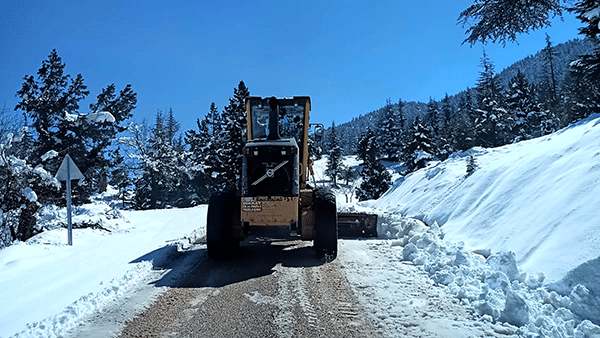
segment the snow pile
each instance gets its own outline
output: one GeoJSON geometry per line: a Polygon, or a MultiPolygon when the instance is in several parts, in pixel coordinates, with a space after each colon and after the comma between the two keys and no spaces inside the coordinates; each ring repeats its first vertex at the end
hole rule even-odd
{"type": "MultiPolygon", "coordinates": [[[[600,165],[597,160],[600,153],[600,117],[595,115],[579,123],[547,136],[493,149],[476,148],[454,156],[442,163],[436,163],[396,181],[393,187],[378,200],[363,205],[420,219],[427,224],[438,223],[448,239],[454,242],[464,242],[467,248],[515,252],[518,264],[529,273],[544,272],[549,283],[563,282],[570,271],[598,265],[593,261],[600,256],[600,213],[600,165]],[[473,156],[478,167],[470,176],[466,169],[469,155],[473,156]]],[[[593,285],[584,284],[590,291],[598,283],[593,281],[593,285]]]]}
{"type": "MultiPolygon", "coordinates": [[[[129,219],[119,210],[111,207],[104,201],[96,201],[95,203],[72,207],[72,220],[73,228],[84,228],[89,227],[103,230],[108,232],[117,231],[126,231],[132,226],[129,219]]],[[[38,213],[36,228],[40,231],[54,230],[66,227],[67,213],[66,208],[53,205],[47,205],[40,209],[38,213]]],[[[43,243],[46,236],[54,236],[56,232],[52,234],[41,234],[30,239],[27,243],[43,243]]]]}
{"type": "Polygon", "coordinates": [[[451,294],[464,304],[473,307],[484,321],[508,323],[518,327],[517,333],[524,336],[563,337],[593,337],[600,334],[600,328],[588,319],[595,320],[597,325],[600,317],[598,298],[584,286],[580,284],[573,287],[565,297],[543,286],[544,274],[530,275],[520,271],[514,253],[510,252],[491,253],[487,252],[473,253],[461,243],[452,243],[443,239],[443,234],[436,222],[430,227],[417,220],[405,219],[397,215],[381,214],[382,227],[389,230],[384,234],[394,239],[389,244],[403,248],[399,252],[402,260],[409,261],[423,269],[437,285],[445,286],[451,294]]]}

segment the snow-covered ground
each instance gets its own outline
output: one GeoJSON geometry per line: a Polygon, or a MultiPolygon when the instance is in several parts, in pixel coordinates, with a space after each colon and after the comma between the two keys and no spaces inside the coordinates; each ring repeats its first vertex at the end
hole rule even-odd
{"type": "MultiPolygon", "coordinates": [[[[339,191],[338,204],[344,209],[379,213],[379,239],[370,241],[340,241],[341,255],[346,273],[359,298],[380,328],[391,336],[402,336],[412,330],[422,330],[416,336],[477,336],[481,331],[491,336],[563,337],[600,337],[600,199],[600,124],[600,116],[594,116],[578,124],[548,136],[495,149],[475,149],[396,180],[390,191],[376,201],[346,203],[347,191],[339,191]],[[435,304],[450,310],[446,319],[442,312],[430,318],[417,319],[435,304]],[[472,175],[466,176],[467,155],[475,156],[478,168],[472,175]],[[414,292],[403,292],[410,283],[414,292]]],[[[127,295],[133,287],[146,279],[153,268],[151,260],[174,250],[160,250],[166,247],[183,249],[204,234],[206,206],[187,209],[117,212],[101,201],[92,205],[76,208],[74,221],[89,219],[101,222],[103,229],[75,229],[73,247],[66,245],[66,230],[59,228],[44,232],[25,243],[18,243],[0,252],[0,337],[59,337],[80,324],[90,314],[127,295]]],[[[56,227],[57,219],[64,219],[64,210],[51,210],[40,220],[51,228],[56,227]]],[[[315,162],[316,182],[321,185],[325,161],[315,162]]],[[[355,166],[359,163],[352,157],[347,163],[355,166]]]]}
{"type": "MultiPolygon", "coordinates": [[[[153,269],[152,259],[160,258],[160,252],[152,257],[151,253],[166,246],[172,246],[181,250],[204,235],[206,206],[184,209],[120,212],[110,208],[106,203],[100,202],[75,208],[73,222],[101,223],[104,229],[73,229],[73,246],[67,246],[67,233],[64,227],[46,231],[24,243],[18,243],[0,251],[0,337],[62,337],[70,330],[76,327],[92,313],[107,306],[123,297],[139,282],[143,281],[153,269]]],[[[66,217],[64,208],[59,210],[49,210],[40,221],[50,228],[55,227],[58,222],[65,222],[66,217]]],[[[161,254],[168,254],[172,250],[163,250],[161,254]]]]}

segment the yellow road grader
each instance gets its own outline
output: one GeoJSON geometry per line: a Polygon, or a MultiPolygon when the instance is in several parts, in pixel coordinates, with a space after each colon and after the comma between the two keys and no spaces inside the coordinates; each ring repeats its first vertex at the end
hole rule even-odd
{"type": "Polygon", "coordinates": [[[240,187],[239,191],[226,190],[213,193],[209,201],[207,221],[207,248],[209,256],[215,258],[225,258],[235,251],[240,242],[250,235],[289,239],[313,240],[317,255],[331,259],[337,257],[338,231],[350,234],[354,232],[367,237],[376,235],[376,216],[357,214],[337,214],[335,196],[327,187],[314,187],[307,183],[310,171],[309,146],[309,132],[314,126],[316,138],[323,136],[323,126],[308,123],[312,103],[308,96],[297,96],[290,98],[264,98],[251,96],[246,98],[247,141],[244,147],[240,187]]]}

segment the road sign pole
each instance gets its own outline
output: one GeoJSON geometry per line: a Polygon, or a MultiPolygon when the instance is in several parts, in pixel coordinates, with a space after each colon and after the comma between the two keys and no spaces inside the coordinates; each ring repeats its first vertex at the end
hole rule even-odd
{"type": "Polygon", "coordinates": [[[67,177],[66,181],[67,199],[67,211],[68,233],[68,245],[72,246],[72,226],[71,205],[71,185],[70,168],[70,164],[68,160],[67,162],[67,177]]]}
{"type": "Polygon", "coordinates": [[[72,245],[72,228],[71,195],[71,180],[79,180],[85,178],[81,172],[77,167],[68,154],[67,154],[64,159],[59,168],[55,176],[59,181],[66,181],[67,199],[67,211],[68,233],[68,245],[72,245]]]}

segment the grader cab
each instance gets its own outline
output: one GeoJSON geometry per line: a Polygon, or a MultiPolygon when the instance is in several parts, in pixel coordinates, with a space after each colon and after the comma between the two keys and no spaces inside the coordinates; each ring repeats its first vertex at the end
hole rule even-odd
{"type": "MultiPolygon", "coordinates": [[[[211,196],[208,209],[207,228],[207,249],[210,257],[221,258],[229,256],[244,238],[251,235],[312,241],[319,256],[331,259],[337,257],[338,235],[338,220],[335,196],[329,189],[322,187],[313,187],[307,183],[310,170],[309,151],[309,132],[312,126],[309,122],[311,102],[308,96],[296,96],[291,98],[272,98],[246,97],[247,141],[243,151],[243,159],[240,189],[216,192],[211,196]]],[[[322,124],[315,129],[323,132],[322,124]]]]}

